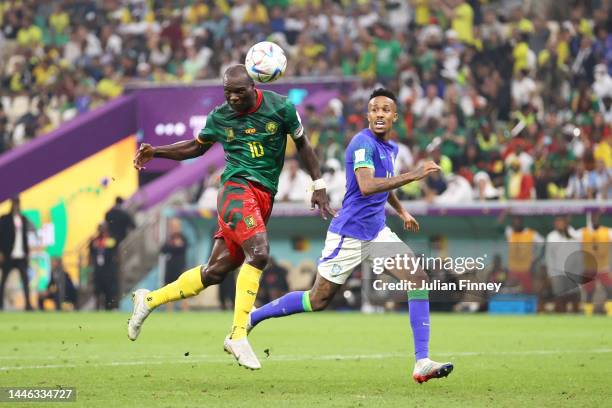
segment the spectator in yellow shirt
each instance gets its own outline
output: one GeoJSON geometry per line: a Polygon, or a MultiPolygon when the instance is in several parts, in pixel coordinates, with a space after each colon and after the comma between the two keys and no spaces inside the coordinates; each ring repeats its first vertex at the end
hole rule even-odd
{"type": "Polygon", "coordinates": [[[451,27],[457,34],[460,41],[467,44],[471,44],[474,42],[473,31],[474,12],[471,6],[464,0],[444,0],[444,3],[441,4],[442,10],[447,18],[451,21],[451,27]]]}
{"type": "Polygon", "coordinates": [[[415,11],[415,22],[417,26],[425,26],[429,24],[430,20],[429,0],[411,0],[411,4],[415,11]]]}
{"type": "Polygon", "coordinates": [[[35,48],[42,44],[42,40],[43,36],[42,30],[37,26],[33,24],[30,16],[26,16],[24,19],[24,24],[17,34],[17,41],[19,45],[25,48],[35,48]]]}
{"type": "Polygon", "coordinates": [[[532,64],[536,61],[530,61],[530,54],[533,59],[535,59],[535,57],[531,51],[528,44],[528,34],[523,32],[519,32],[518,29],[515,29],[514,36],[516,40],[516,44],[513,50],[514,64],[513,71],[515,75],[524,70],[528,71],[533,68],[532,64]]]}
{"type": "Polygon", "coordinates": [[[311,35],[307,33],[302,33],[298,39],[299,51],[300,56],[304,58],[308,63],[314,64],[319,55],[325,52],[325,47],[323,44],[315,42],[311,35]]]}
{"type": "Polygon", "coordinates": [[[510,34],[517,28],[520,32],[527,33],[533,33],[535,30],[533,23],[529,19],[525,18],[522,6],[516,6],[512,11],[511,17],[511,21],[508,27],[510,34]]]}
{"type": "Polygon", "coordinates": [[[55,35],[62,33],[69,27],[70,23],[70,18],[68,13],[62,10],[61,9],[61,4],[57,4],[54,6],[54,10],[49,17],[49,21],[48,22],[49,26],[53,31],[55,35]]]}
{"type": "Polygon", "coordinates": [[[186,22],[192,25],[196,25],[204,21],[209,15],[209,7],[205,4],[196,4],[189,6],[189,7],[186,13],[186,22]]]}
{"type": "Polygon", "coordinates": [[[612,147],[610,146],[612,143],[612,137],[608,136],[606,139],[602,140],[598,143],[596,145],[593,152],[595,160],[597,161],[602,160],[607,168],[612,168],[612,147]]]}
{"type": "Polygon", "coordinates": [[[260,25],[264,25],[269,23],[269,19],[266,7],[262,4],[261,4],[256,0],[250,0],[249,8],[243,19],[243,24],[247,25],[249,24],[260,25]]]}
{"type": "Polygon", "coordinates": [[[115,98],[119,96],[123,93],[123,87],[117,79],[117,75],[113,66],[109,64],[104,66],[104,77],[97,83],[96,90],[99,95],[107,99],[111,99],[115,98]]]}
{"type": "Polygon", "coordinates": [[[293,0],[290,2],[292,6],[295,6],[301,8],[305,8],[308,6],[312,6],[318,9],[319,8],[321,7],[321,0],[293,0]]]}
{"type": "Polygon", "coordinates": [[[59,68],[51,63],[48,58],[44,58],[36,65],[32,71],[33,75],[35,79],[36,85],[43,87],[45,86],[49,86],[56,82],[57,77],[59,74],[59,68]]]}
{"type": "Polygon", "coordinates": [[[562,28],[559,34],[559,39],[557,44],[557,48],[558,64],[561,67],[567,64],[568,59],[570,55],[570,49],[569,44],[571,37],[570,31],[566,28],[562,28]]]}

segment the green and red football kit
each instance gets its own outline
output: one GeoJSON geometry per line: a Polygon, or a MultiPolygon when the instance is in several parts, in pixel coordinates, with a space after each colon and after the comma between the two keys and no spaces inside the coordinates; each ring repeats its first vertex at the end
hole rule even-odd
{"type": "Polygon", "coordinates": [[[301,138],[304,132],[299,115],[294,106],[287,98],[276,93],[257,89],[257,102],[253,109],[245,113],[236,113],[226,102],[212,111],[207,118],[205,127],[201,130],[196,139],[200,144],[209,145],[217,142],[222,144],[225,152],[226,167],[221,178],[221,185],[217,201],[218,220],[219,228],[214,238],[223,238],[233,258],[238,262],[242,262],[244,258],[242,243],[258,233],[266,231],[266,224],[272,210],[273,200],[277,190],[279,176],[283,166],[288,134],[295,140],[301,138]]]}

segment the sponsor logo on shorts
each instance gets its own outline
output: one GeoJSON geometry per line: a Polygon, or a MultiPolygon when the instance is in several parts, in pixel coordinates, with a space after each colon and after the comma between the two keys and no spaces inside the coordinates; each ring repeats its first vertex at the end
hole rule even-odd
{"type": "Polygon", "coordinates": [[[266,131],[269,133],[276,133],[278,129],[278,124],[275,122],[268,122],[266,125],[266,131]]]}
{"type": "Polygon", "coordinates": [[[244,220],[245,223],[248,229],[251,229],[257,226],[257,224],[255,220],[253,215],[248,215],[244,220]]]}
{"type": "Polygon", "coordinates": [[[246,130],[245,128],[245,133],[251,135],[256,133],[256,129],[254,128],[247,128],[246,130]]]}

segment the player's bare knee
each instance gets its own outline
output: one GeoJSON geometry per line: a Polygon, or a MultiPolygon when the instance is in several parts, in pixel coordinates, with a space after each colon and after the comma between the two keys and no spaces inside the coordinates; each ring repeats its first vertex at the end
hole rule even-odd
{"type": "Polygon", "coordinates": [[[201,274],[203,285],[206,287],[212,286],[221,283],[224,279],[225,275],[219,266],[213,264],[211,265],[203,265],[201,268],[201,274]]]}
{"type": "Polygon", "coordinates": [[[266,244],[259,244],[252,247],[249,255],[247,261],[249,264],[261,270],[265,268],[268,263],[269,259],[269,246],[266,242],[266,244]]]}

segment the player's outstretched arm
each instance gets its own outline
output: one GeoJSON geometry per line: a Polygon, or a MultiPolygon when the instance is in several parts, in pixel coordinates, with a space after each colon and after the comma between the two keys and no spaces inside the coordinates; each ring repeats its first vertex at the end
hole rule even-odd
{"type": "Polygon", "coordinates": [[[311,201],[312,208],[318,207],[322,218],[326,220],[328,214],[335,217],[335,211],[330,207],[325,185],[322,178],[318,160],[306,136],[302,135],[303,136],[295,140],[296,145],[300,159],[306,168],[307,171],[315,183],[314,189],[311,201]]]}
{"type": "Polygon", "coordinates": [[[416,169],[390,178],[374,177],[374,169],[367,167],[360,167],[355,170],[357,180],[361,193],[365,196],[393,190],[411,182],[421,180],[430,174],[442,170],[434,161],[427,161],[416,169]]]}
{"type": "Polygon", "coordinates": [[[203,155],[213,144],[202,144],[193,139],[194,140],[182,141],[170,145],[158,146],[154,147],[146,143],[142,143],[139,148],[134,159],[134,166],[137,170],[141,170],[145,168],[144,165],[150,161],[155,157],[160,158],[164,158],[179,161],[197,157],[203,155]]]}

